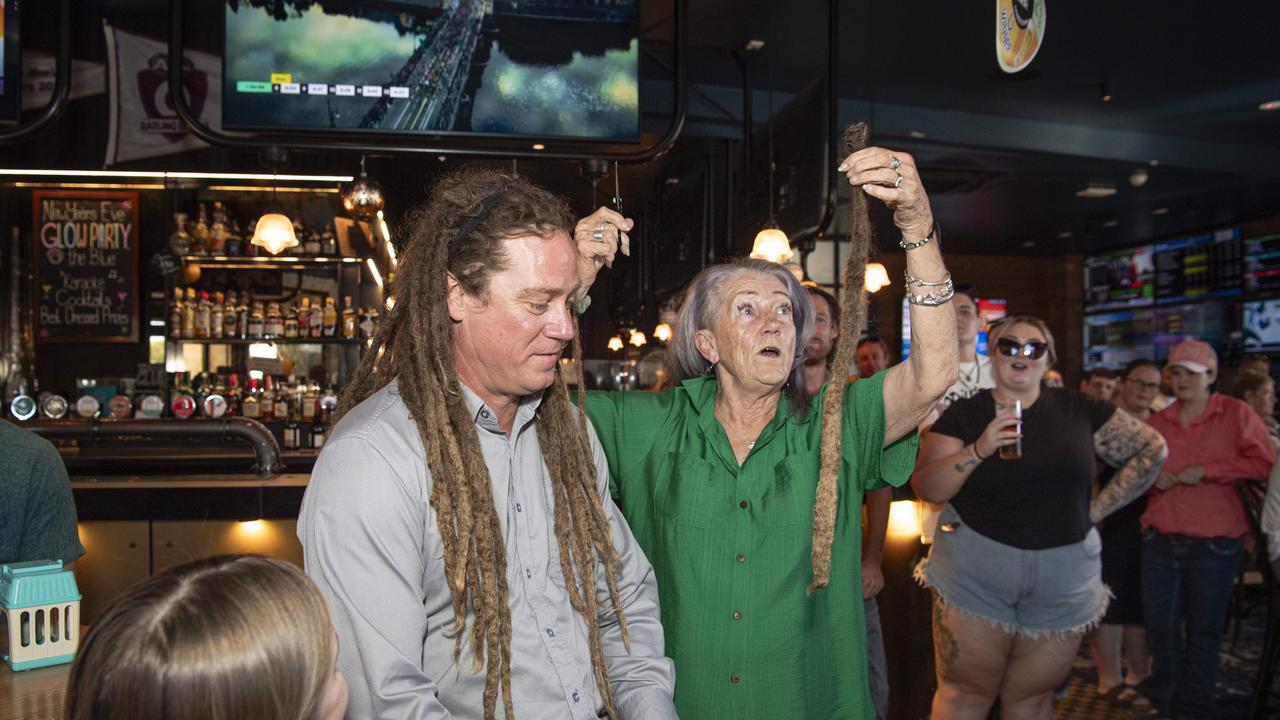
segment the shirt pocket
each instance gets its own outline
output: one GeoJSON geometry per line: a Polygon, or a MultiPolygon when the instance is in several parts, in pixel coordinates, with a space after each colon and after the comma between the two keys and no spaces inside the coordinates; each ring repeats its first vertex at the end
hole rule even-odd
{"type": "Polygon", "coordinates": [[[686,526],[706,529],[726,527],[732,518],[731,509],[738,509],[731,499],[729,483],[734,481],[723,472],[717,472],[710,462],[695,454],[678,452],[669,452],[665,462],[666,483],[656,508],[661,518],[686,526]]]}
{"type": "MultiPolygon", "coordinates": [[[[775,464],[771,477],[766,477],[758,503],[759,521],[761,525],[772,527],[803,527],[811,530],[813,522],[813,512],[819,469],[819,459],[816,453],[811,455],[801,454],[787,456],[775,464]]],[[[843,504],[845,498],[839,498],[837,502],[843,504]]]]}

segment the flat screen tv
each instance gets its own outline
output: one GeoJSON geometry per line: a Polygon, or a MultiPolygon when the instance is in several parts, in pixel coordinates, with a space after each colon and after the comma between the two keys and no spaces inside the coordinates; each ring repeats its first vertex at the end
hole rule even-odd
{"type": "Polygon", "coordinates": [[[1086,309],[1090,311],[1148,305],[1152,303],[1154,291],[1153,280],[1154,270],[1152,246],[1147,245],[1130,249],[1086,257],[1084,269],[1086,309]]]}
{"type": "Polygon", "coordinates": [[[21,0],[0,0],[0,122],[12,123],[18,121],[20,112],[21,64],[20,36],[19,32],[21,0]]]}
{"type": "Polygon", "coordinates": [[[1133,359],[1152,358],[1154,354],[1154,314],[1152,309],[1132,309],[1084,316],[1084,367],[1091,368],[1100,366],[1118,370],[1133,359]]]}
{"type": "MultiPolygon", "coordinates": [[[[1003,298],[986,298],[981,297],[974,299],[977,305],[980,322],[979,330],[975,348],[976,353],[984,356],[989,355],[988,331],[992,324],[1007,316],[1007,300],[1003,298]]],[[[904,298],[902,302],[902,322],[901,355],[903,360],[908,359],[911,342],[909,302],[904,298]]]]}
{"type": "Polygon", "coordinates": [[[1239,303],[1231,301],[1209,301],[1158,307],[1155,311],[1154,338],[1155,360],[1163,362],[1172,346],[1186,339],[1198,339],[1213,345],[1220,355],[1224,353],[1233,330],[1237,330],[1234,319],[1238,311],[1239,303]]]}
{"type": "Polygon", "coordinates": [[[1243,270],[1240,228],[1230,228],[1209,233],[1157,243],[1154,247],[1155,281],[1155,299],[1158,304],[1171,304],[1200,299],[1231,297],[1241,294],[1243,270]]]}
{"type": "Polygon", "coordinates": [[[1255,352],[1273,352],[1280,351],[1280,299],[1265,299],[1267,300],[1247,301],[1243,303],[1242,321],[1245,350],[1255,352]]]}
{"type": "Polygon", "coordinates": [[[1246,291],[1252,293],[1269,293],[1280,290],[1280,234],[1272,234],[1244,240],[1244,283],[1246,291]]]}
{"type": "Polygon", "coordinates": [[[397,2],[330,0],[225,0],[223,126],[232,129],[265,130],[335,129],[428,134],[460,134],[617,141],[639,141],[639,38],[636,0],[573,2],[560,0],[404,0],[397,2]]]}

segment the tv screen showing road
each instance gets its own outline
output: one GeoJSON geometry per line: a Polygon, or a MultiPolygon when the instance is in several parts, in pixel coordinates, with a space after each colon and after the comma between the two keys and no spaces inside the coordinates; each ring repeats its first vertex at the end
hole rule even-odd
{"type": "Polygon", "coordinates": [[[414,133],[457,133],[618,140],[639,139],[638,27],[635,0],[423,0],[393,3],[311,0],[227,0],[225,10],[223,125],[233,129],[288,129],[333,128],[414,133]]]}

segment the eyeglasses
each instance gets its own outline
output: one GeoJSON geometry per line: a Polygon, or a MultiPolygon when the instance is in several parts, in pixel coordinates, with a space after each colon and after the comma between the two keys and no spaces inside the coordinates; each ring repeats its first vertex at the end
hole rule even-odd
{"type": "Polygon", "coordinates": [[[1036,340],[1020,343],[1010,338],[1000,338],[996,344],[996,349],[1002,355],[1008,357],[1016,357],[1020,355],[1032,360],[1040,359],[1048,349],[1047,343],[1036,340]]]}
{"type": "Polygon", "coordinates": [[[1158,390],[1160,387],[1160,383],[1146,382],[1133,378],[1127,378],[1126,382],[1131,384],[1141,390],[1150,391],[1158,390]]]}

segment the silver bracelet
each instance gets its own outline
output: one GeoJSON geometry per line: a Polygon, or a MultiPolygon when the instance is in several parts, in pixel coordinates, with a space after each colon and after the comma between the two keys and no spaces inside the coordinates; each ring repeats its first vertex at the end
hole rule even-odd
{"type": "Polygon", "coordinates": [[[933,290],[923,295],[916,295],[911,292],[912,285],[908,283],[904,285],[906,301],[915,305],[935,307],[944,304],[953,298],[955,291],[949,275],[940,289],[933,290]]]}
{"type": "Polygon", "coordinates": [[[904,273],[905,279],[908,286],[921,287],[944,287],[951,283],[951,276],[948,272],[943,280],[937,281],[927,281],[918,279],[913,277],[908,273],[904,273]]]}
{"type": "Polygon", "coordinates": [[[915,242],[908,242],[904,240],[899,241],[900,247],[908,251],[916,249],[925,245],[940,234],[940,230],[938,224],[935,219],[928,234],[922,240],[915,242]]]}

